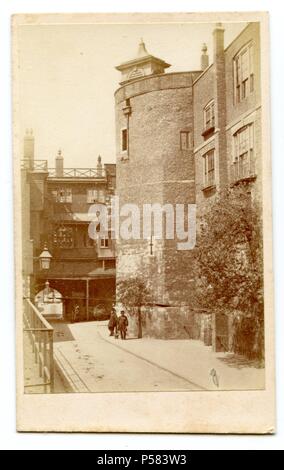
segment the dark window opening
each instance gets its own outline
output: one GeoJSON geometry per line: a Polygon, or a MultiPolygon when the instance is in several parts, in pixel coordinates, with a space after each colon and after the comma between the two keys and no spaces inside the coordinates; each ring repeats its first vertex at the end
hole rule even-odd
{"type": "Polygon", "coordinates": [[[122,132],[122,151],[127,151],[128,149],[128,133],[127,129],[123,129],[122,132]]]}

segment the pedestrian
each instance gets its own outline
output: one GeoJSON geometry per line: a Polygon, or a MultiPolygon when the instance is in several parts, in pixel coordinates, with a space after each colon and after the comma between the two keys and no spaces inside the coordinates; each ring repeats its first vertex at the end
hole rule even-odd
{"type": "Polygon", "coordinates": [[[121,339],[125,340],[126,338],[127,329],[128,325],[128,320],[126,316],[124,311],[121,311],[121,314],[119,318],[118,319],[118,329],[120,332],[121,339]]]}
{"type": "Polygon", "coordinates": [[[73,314],[72,317],[73,317],[72,320],[73,323],[79,320],[80,312],[80,308],[78,304],[77,303],[74,307],[72,314],[73,314]]]}
{"type": "Polygon", "coordinates": [[[114,332],[116,334],[117,329],[117,325],[118,321],[117,315],[114,307],[113,306],[112,310],[108,324],[108,328],[110,332],[110,336],[114,336],[114,332]]]}

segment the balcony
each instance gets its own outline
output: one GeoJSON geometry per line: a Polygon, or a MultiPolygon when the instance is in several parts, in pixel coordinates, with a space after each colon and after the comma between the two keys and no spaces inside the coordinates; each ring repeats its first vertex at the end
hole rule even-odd
{"type": "Polygon", "coordinates": [[[52,178],[68,178],[72,179],[72,178],[76,179],[80,178],[88,178],[105,179],[106,177],[106,173],[105,169],[99,168],[66,168],[61,170],[61,172],[56,171],[56,168],[53,168],[49,169],[49,179],[52,178]]]}
{"type": "Polygon", "coordinates": [[[234,162],[231,166],[231,184],[236,184],[243,181],[251,181],[255,180],[256,176],[255,169],[255,165],[254,161],[250,160],[246,160],[239,159],[239,160],[234,162]]]}
{"type": "Polygon", "coordinates": [[[31,172],[42,173],[47,173],[48,171],[48,164],[47,160],[36,160],[24,159],[22,160],[21,161],[21,169],[27,170],[31,172]]]}

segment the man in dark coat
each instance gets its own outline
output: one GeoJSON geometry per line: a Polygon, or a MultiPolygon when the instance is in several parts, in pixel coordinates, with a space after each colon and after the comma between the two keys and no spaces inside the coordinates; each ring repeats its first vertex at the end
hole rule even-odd
{"type": "Polygon", "coordinates": [[[113,307],[108,324],[108,328],[110,332],[110,336],[114,336],[114,332],[116,332],[117,326],[118,321],[115,309],[113,307]]]}
{"type": "Polygon", "coordinates": [[[125,340],[126,338],[127,329],[128,325],[128,320],[126,316],[124,311],[121,311],[121,314],[119,318],[118,319],[118,329],[120,332],[121,339],[125,340]]]}

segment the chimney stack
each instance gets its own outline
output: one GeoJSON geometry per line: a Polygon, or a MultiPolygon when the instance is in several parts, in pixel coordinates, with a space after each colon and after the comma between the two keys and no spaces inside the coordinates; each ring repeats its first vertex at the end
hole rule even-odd
{"type": "Polygon", "coordinates": [[[214,44],[214,62],[216,57],[216,56],[223,55],[224,53],[224,29],[222,25],[222,23],[216,23],[216,26],[213,32],[214,44]]]}
{"type": "Polygon", "coordinates": [[[102,177],[102,168],[103,170],[102,163],[102,159],[100,155],[98,156],[97,169],[97,173],[98,177],[102,177]]]}
{"type": "Polygon", "coordinates": [[[216,134],[215,145],[216,151],[219,158],[219,182],[220,189],[227,187],[228,179],[227,145],[226,142],[226,82],[225,63],[224,40],[224,29],[221,23],[217,23],[213,35],[214,48],[213,57],[214,90],[215,127],[220,131],[216,134]]]}
{"type": "Polygon", "coordinates": [[[202,47],[201,64],[201,70],[203,71],[208,67],[209,63],[209,57],[207,53],[207,45],[204,43],[202,47]]]}
{"type": "Polygon", "coordinates": [[[32,163],[34,160],[34,141],[33,130],[31,129],[26,129],[26,133],[24,139],[24,158],[25,160],[29,160],[32,163]]]}
{"type": "Polygon", "coordinates": [[[63,177],[64,175],[64,160],[62,154],[62,152],[59,148],[56,158],[55,162],[56,170],[56,177],[63,177]]]}

